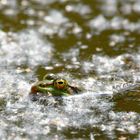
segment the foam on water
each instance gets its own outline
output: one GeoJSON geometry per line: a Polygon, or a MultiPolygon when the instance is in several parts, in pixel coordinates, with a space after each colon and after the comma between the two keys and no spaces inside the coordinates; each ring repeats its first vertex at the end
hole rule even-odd
{"type": "Polygon", "coordinates": [[[58,33],[60,35],[58,36],[64,37],[64,34],[66,34],[67,27],[68,29],[70,25],[68,22],[69,20],[65,17],[64,17],[63,13],[57,10],[51,10],[47,15],[43,17],[43,21],[44,21],[43,23],[38,29],[39,32],[46,35],[53,35],[58,33]],[[62,27],[64,28],[61,28],[62,27]]]}
{"type": "Polygon", "coordinates": [[[1,66],[5,65],[8,66],[28,65],[30,67],[34,67],[41,64],[46,64],[51,60],[53,48],[51,44],[48,42],[44,42],[40,34],[33,30],[29,30],[27,31],[19,32],[18,34],[10,33],[7,34],[1,31],[0,33],[1,35],[0,42],[1,40],[0,55],[1,59],[0,60],[1,66]]]}

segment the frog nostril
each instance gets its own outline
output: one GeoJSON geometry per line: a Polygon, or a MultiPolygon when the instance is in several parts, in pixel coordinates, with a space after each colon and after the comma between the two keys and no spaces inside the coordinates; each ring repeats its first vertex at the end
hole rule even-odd
{"type": "Polygon", "coordinates": [[[59,84],[63,84],[63,82],[58,82],[59,84]]]}

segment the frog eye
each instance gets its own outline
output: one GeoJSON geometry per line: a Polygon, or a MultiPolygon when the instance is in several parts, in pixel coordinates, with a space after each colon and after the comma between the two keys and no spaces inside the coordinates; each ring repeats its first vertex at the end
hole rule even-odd
{"type": "Polygon", "coordinates": [[[45,87],[45,84],[41,83],[38,85],[41,87],[45,87]]]}
{"type": "Polygon", "coordinates": [[[44,82],[40,81],[36,83],[36,88],[37,86],[41,87],[45,87],[46,86],[44,82]]]}
{"type": "Polygon", "coordinates": [[[54,87],[56,87],[58,89],[65,89],[66,88],[68,84],[66,80],[64,79],[56,79],[54,82],[54,87]]]}
{"type": "Polygon", "coordinates": [[[56,75],[52,74],[46,74],[43,78],[43,80],[52,80],[56,79],[56,75]]]}

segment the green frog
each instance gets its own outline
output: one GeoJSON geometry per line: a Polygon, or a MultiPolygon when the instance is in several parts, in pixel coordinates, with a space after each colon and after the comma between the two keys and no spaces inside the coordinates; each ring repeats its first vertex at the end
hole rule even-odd
{"type": "Polygon", "coordinates": [[[47,74],[49,75],[45,75],[43,78],[43,80],[36,83],[31,87],[31,90],[30,95],[37,95],[37,94],[45,96],[68,96],[80,93],[81,90],[77,87],[69,85],[67,80],[57,76],[53,74],[47,74]]]}

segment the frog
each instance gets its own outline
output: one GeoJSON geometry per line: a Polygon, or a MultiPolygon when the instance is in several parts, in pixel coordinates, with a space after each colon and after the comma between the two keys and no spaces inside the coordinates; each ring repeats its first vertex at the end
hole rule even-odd
{"type": "MultiPolygon", "coordinates": [[[[71,86],[66,79],[65,79],[54,74],[46,74],[43,78],[43,80],[37,82],[31,86],[30,95],[33,95],[33,97],[38,97],[39,95],[39,97],[44,96],[51,97],[49,96],[57,97],[68,96],[80,93],[81,91],[81,89],[75,86],[71,86]]],[[[38,98],[34,98],[35,100],[38,98]]]]}

